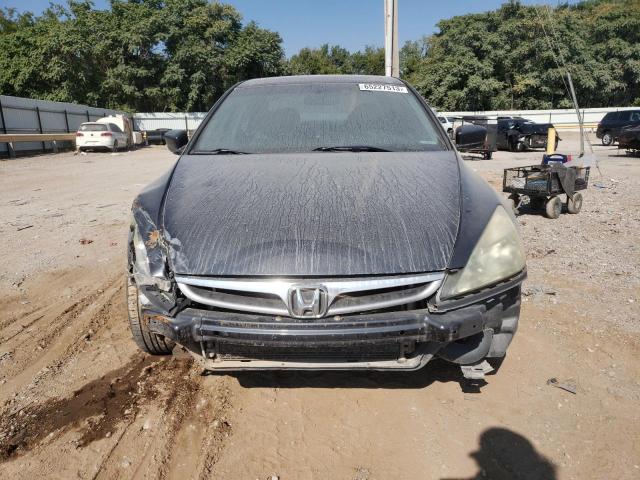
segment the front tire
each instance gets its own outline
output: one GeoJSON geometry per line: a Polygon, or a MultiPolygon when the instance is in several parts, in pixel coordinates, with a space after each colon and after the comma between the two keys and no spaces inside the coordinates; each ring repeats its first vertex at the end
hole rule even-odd
{"type": "Polygon", "coordinates": [[[602,145],[607,146],[608,146],[612,145],[614,140],[612,135],[610,132],[606,132],[603,134],[602,141],[602,145]]]}
{"type": "Polygon", "coordinates": [[[127,278],[127,300],[129,324],[134,341],[141,350],[152,355],[170,355],[175,345],[173,342],[160,335],[150,332],[142,319],[140,312],[140,305],[138,291],[137,287],[130,277],[127,278]]]}
{"type": "Polygon", "coordinates": [[[547,217],[551,219],[556,219],[560,216],[562,209],[562,202],[559,196],[555,196],[548,199],[545,206],[545,212],[547,217]]]}
{"type": "Polygon", "coordinates": [[[581,210],[583,199],[581,193],[577,192],[573,194],[573,198],[568,198],[567,205],[567,209],[568,213],[573,214],[578,214],[581,210]]]}

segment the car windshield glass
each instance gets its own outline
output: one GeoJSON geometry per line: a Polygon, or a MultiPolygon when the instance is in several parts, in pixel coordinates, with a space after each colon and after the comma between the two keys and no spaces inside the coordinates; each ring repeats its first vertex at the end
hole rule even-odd
{"type": "Polygon", "coordinates": [[[315,83],[238,87],[226,98],[202,130],[191,153],[203,153],[221,149],[252,153],[310,152],[353,146],[358,151],[419,151],[448,149],[446,145],[437,132],[434,124],[417,98],[409,91],[369,91],[361,90],[358,83],[315,83]]]}
{"type": "Polygon", "coordinates": [[[82,131],[106,131],[108,130],[106,125],[104,124],[81,124],[79,130],[82,131]]]}

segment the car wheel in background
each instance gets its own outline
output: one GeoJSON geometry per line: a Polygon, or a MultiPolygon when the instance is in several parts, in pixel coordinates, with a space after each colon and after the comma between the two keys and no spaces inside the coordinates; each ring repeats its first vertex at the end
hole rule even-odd
{"type": "Polygon", "coordinates": [[[116,140],[115,139],[112,147],[111,150],[113,152],[117,152],[119,147],[118,146],[118,141],[116,140]]]}
{"type": "Polygon", "coordinates": [[[609,132],[605,132],[603,135],[602,140],[602,144],[605,146],[610,146],[613,142],[613,137],[611,133],[609,132]]]}
{"type": "Polygon", "coordinates": [[[562,208],[562,202],[559,196],[555,196],[550,198],[546,201],[545,210],[546,216],[551,219],[556,219],[560,216],[562,208]]]}
{"type": "Polygon", "coordinates": [[[147,353],[154,355],[167,355],[171,354],[175,344],[171,341],[162,336],[150,332],[141,318],[138,292],[138,288],[130,277],[127,278],[127,300],[129,324],[133,338],[138,347],[147,353]]]}
{"type": "Polygon", "coordinates": [[[525,142],[517,142],[515,145],[515,151],[518,152],[522,152],[524,151],[526,147],[524,143],[525,142]]]}
{"type": "Polygon", "coordinates": [[[568,197],[567,204],[567,211],[571,214],[578,214],[581,210],[583,198],[581,193],[577,192],[573,194],[573,198],[568,197]]]}

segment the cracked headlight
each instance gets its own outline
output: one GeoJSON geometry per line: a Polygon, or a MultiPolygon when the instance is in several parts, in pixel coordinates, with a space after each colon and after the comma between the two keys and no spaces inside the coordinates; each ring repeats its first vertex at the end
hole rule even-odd
{"type": "Polygon", "coordinates": [[[498,206],[487,224],[470,257],[465,267],[454,273],[448,273],[440,294],[441,298],[450,298],[488,286],[513,276],[525,268],[525,256],[521,240],[516,227],[507,213],[502,206],[498,206]]]}
{"type": "Polygon", "coordinates": [[[134,265],[135,269],[135,273],[147,277],[151,277],[148,258],[147,255],[146,247],[142,238],[136,225],[134,223],[133,232],[133,243],[135,254],[135,261],[134,265]]]}
{"type": "Polygon", "coordinates": [[[167,278],[165,270],[165,260],[164,256],[160,250],[162,248],[157,242],[152,246],[147,246],[134,219],[132,223],[133,232],[132,241],[134,249],[135,259],[133,263],[133,276],[138,285],[154,286],[163,291],[167,292],[171,290],[172,286],[172,282],[167,278]],[[154,262],[150,261],[150,255],[154,257],[154,262]]]}

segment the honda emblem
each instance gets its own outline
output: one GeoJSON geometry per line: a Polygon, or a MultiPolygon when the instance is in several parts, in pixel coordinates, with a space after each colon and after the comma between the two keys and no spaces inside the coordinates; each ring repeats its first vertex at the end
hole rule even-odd
{"type": "Polygon", "coordinates": [[[321,286],[294,286],[289,289],[288,296],[288,308],[291,315],[298,318],[319,318],[325,315],[327,308],[327,291],[325,287],[321,286]]]}

